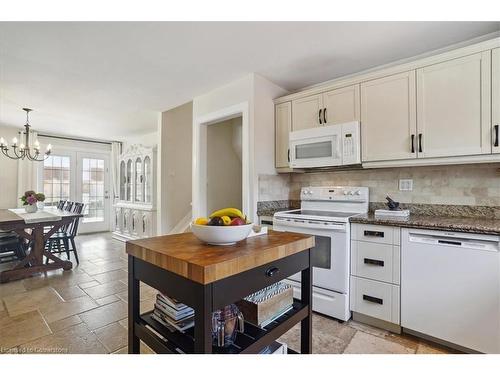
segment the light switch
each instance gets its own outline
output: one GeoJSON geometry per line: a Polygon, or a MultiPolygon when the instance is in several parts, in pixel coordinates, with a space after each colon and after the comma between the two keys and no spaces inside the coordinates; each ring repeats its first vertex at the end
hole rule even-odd
{"type": "Polygon", "coordinates": [[[412,191],[413,189],[413,180],[411,179],[400,179],[399,182],[399,190],[402,191],[412,191]]]}

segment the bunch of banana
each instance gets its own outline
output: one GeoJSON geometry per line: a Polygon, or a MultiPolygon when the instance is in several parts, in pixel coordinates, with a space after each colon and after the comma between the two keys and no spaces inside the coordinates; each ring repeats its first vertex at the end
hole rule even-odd
{"type": "Polygon", "coordinates": [[[246,220],[246,217],[239,209],[235,208],[225,208],[213,212],[209,217],[210,218],[227,216],[231,218],[235,218],[237,217],[246,220]]]}

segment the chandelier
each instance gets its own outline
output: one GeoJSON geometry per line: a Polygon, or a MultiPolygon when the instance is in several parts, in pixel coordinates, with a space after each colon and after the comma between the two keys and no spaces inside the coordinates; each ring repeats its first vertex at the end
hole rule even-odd
{"type": "Polygon", "coordinates": [[[51,143],[47,145],[45,153],[41,154],[40,151],[40,145],[37,139],[31,140],[36,137],[30,129],[29,120],[29,113],[33,110],[29,108],[22,108],[26,113],[26,117],[25,132],[20,131],[19,134],[21,144],[18,144],[19,141],[17,137],[12,138],[12,144],[10,147],[7,141],[5,142],[4,138],[0,138],[0,149],[3,154],[11,159],[17,160],[18,159],[22,160],[27,159],[33,161],[43,161],[49,157],[52,148],[51,143]]]}

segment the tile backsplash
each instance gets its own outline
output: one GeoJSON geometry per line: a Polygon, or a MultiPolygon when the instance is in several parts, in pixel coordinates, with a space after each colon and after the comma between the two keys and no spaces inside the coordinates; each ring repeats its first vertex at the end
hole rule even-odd
{"type": "Polygon", "coordinates": [[[370,202],[384,202],[387,194],[397,201],[404,203],[412,203],[460,205],[500,206],[500,163],[487,164],[413,167],[395,168],[370,169],[343,171],[324,171],[311,173],[271,175],[259,175],[259,201],[265,201],[289,199],[299,200],[301,186],[329,186],[339,185],[368,186],[370,190],[370,202]],[[413,179],[413,191],[399,191],[399,179],[413,179]]]}

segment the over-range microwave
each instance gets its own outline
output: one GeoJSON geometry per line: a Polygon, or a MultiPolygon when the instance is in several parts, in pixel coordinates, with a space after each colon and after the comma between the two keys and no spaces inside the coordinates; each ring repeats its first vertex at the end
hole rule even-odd
{"type": "Polygon", "coordinates": [[[360,125],[358,121],[340,124],[328,125],[301,130],[291,132],[289,140],[290,152],[290,167],[295,168],[305,168],[328,167],[352,165],[361,163],[360,141],[360,125]]]}

